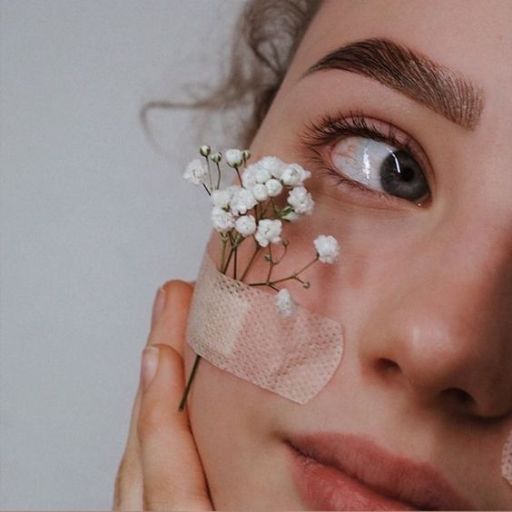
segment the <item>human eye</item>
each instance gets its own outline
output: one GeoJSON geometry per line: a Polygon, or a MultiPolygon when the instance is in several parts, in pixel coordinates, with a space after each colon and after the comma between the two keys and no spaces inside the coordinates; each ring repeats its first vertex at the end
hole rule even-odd
{"type": "Polygon", "coordinates": [[[391,203],[408,201],[419,206],[425,205],[431,199],[431,192],[424,168],[427,159],[416,142],[392,125],[381,121],[369,120],[360,111],[350,111],[348,115],[342,116],[328,114],[322,117],[320,122],[311,122],[301,136],[302,144],[313,152],[311,159],[318,165],[320,173],[333,180],[337,186],[349,187],[353,193],[358,193],[391,203]]]}

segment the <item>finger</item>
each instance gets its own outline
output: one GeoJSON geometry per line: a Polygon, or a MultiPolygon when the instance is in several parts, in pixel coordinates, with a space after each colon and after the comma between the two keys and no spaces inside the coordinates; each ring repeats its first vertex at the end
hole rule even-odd
{"type": "Polygon", "coordinates": [[[115,481],[114,489],[113,506],[113,511],[141,510],[143,502],[142,471],[140,445],[137,438],[137,424],[139,416],[141,397],[140,389],[138,389],[132,410],[129,431],[125,450],[119,465],[115,481]]]}
{"type": "MultiPolygon", "coordinates": [[[[183,351],[186,323],[193,287],[184,281],[173,280],[167,282],[159,289],[154,301],[150,333],[146,344],[163,343],[172,344],[183,351]]],[[[113,510],[128,510],[141,509],[143,500],[142,489],[143,481],[140,446],[137,435],[137,425],[139,416],[141,392],[139,387],[136,395],[131,417],[125,450],[118,469],[114,487],[113,510]]]]}
{"type": "Polygon", "coordinates": [[[143,365],[144,371],[153,369],[155,373],[152,381],[149,370],[143,377],[143,389],[138,426],[138,435],[141,447],[143,474],[143,508],[156,511],[165,510],[213,510],[208,493],[207,485],[199,455],[189,426],[187,412],[177,410],[184,388],[184,377],[183,360],[176,350],[165,344],[158,344],[145,350],[143,365]]]}
{"type": "Polygon", "coordinates": [[[154,318],[151,326],[151,330],[148,339],[148,345],[159,343],[163,344],[167,344],[175,348],[182,356],[185,342],[186,325],[193,292],[193,286],[185,281],[176,280],[172,280],[165,283],[161,288],[164,292],[164,299],[161,313],[158,318],[154,318]]]}

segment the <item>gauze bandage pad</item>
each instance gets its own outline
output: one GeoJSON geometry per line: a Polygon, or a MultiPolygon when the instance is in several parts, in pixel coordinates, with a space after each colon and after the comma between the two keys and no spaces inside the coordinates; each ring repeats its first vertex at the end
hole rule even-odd
{"type": "Polygon", "coordinates": [[[502,471],[502,475],[507,481],[512,486],[512,430],[511,430],[505,443],[502,454],[502,468],[501,466],[502,471]]]}
{"type": "Polygon", "coordinates": [[[300,404],[308,402],[328,383],[339,365],[343,354],[343,329],[340,323],[312,312],[299,305],[292,316],[284,317],[278,311],[275,304],[275,292],[264,291],[260,288],[243,283],[219,272],[210,256],[205,252],[195,285],[186,333],[187,341],[193,350],[213,365],[253,384],[300,404]]]}

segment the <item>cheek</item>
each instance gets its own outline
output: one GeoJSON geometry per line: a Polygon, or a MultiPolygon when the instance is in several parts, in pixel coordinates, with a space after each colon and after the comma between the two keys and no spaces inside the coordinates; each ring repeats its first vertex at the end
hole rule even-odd
{"type": "MultiPolygon", "coordinates": [[[[285,400],[274,394],[261,389],[211,365],[207,360],[201,359],[191,390],[188,401],[190,424],[215,507],[222,509],[238,509],[241,503],[257,505],[261,500],[260,496],[278,497],[286,485],[286,469],[283,465],[282,449],[276,428],[276,417],[286,416],[289,405],[285,400]],[[268,466],[279,469],[275,477],[268,481],[268,466]],[[237,481],[247,482],[244,486],[233,485],[237,481]],[[265,491],[258,487],[265,487],[265,491]]],[[[185,350],[185,360],[188,374],[195,358],[195,353],[186,345],[185,350]]]]}

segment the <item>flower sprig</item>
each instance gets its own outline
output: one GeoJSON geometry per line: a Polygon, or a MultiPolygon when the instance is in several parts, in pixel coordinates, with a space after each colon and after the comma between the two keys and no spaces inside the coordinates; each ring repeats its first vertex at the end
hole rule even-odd
{"type": "MultiPolygon", "coordinates": [[[[291,280],[298,281],[305,288],[310,288],[310,282],[302,278],[301,274],[318,261],[327,264],[335,263],[341,249],[336,239],[329,235],[320,235],[314,240],[315,256],[311,261],[285,278],[272,279],[274,268],[281,263],[287,252],[289,241],[283,238],[283,226],[313,212],[315,203],[304,183],[312,174],[297,163],[287,163],[274,156],[265,156],[255,163],[248,165],[251,154],[248,150],[228,149],[223,156],[221,152],[213,152],[210,146],[204,145],[198,149],[202,158],[196,158],[186,166],[183,176],[190,183],[203,187],[210,197],[212,203],[211,220],[214,228],[220,235],[221,247],[220,272],[227,275],[231,274],[234,279],[244,282],[250,268],[262,252],[266,252],[264,259],[269,263],[266,279],[259,282],[246,283],[250,286],[267,286],[276,291],[275,304],[280,314],[285,317],[293,316],[297,308],[297,304],[288,289],[279,287],[284,283],[291,280]],[[240,268],[238,257],[238,248],[249,239],[253,239],[254,251],[245,269],[240,268]],[[236,173],[238,184],[220,188],[222,180],[221,160],[236,173]],[[286,193],[286,204],[282,207],[277,199],[286,193]],[[276,254],[275,245],[282,245],[280,258],[276,254]]],[[[183,408],[201,356],[197,355],[180,404],[179,409],[183,408]]]]}

